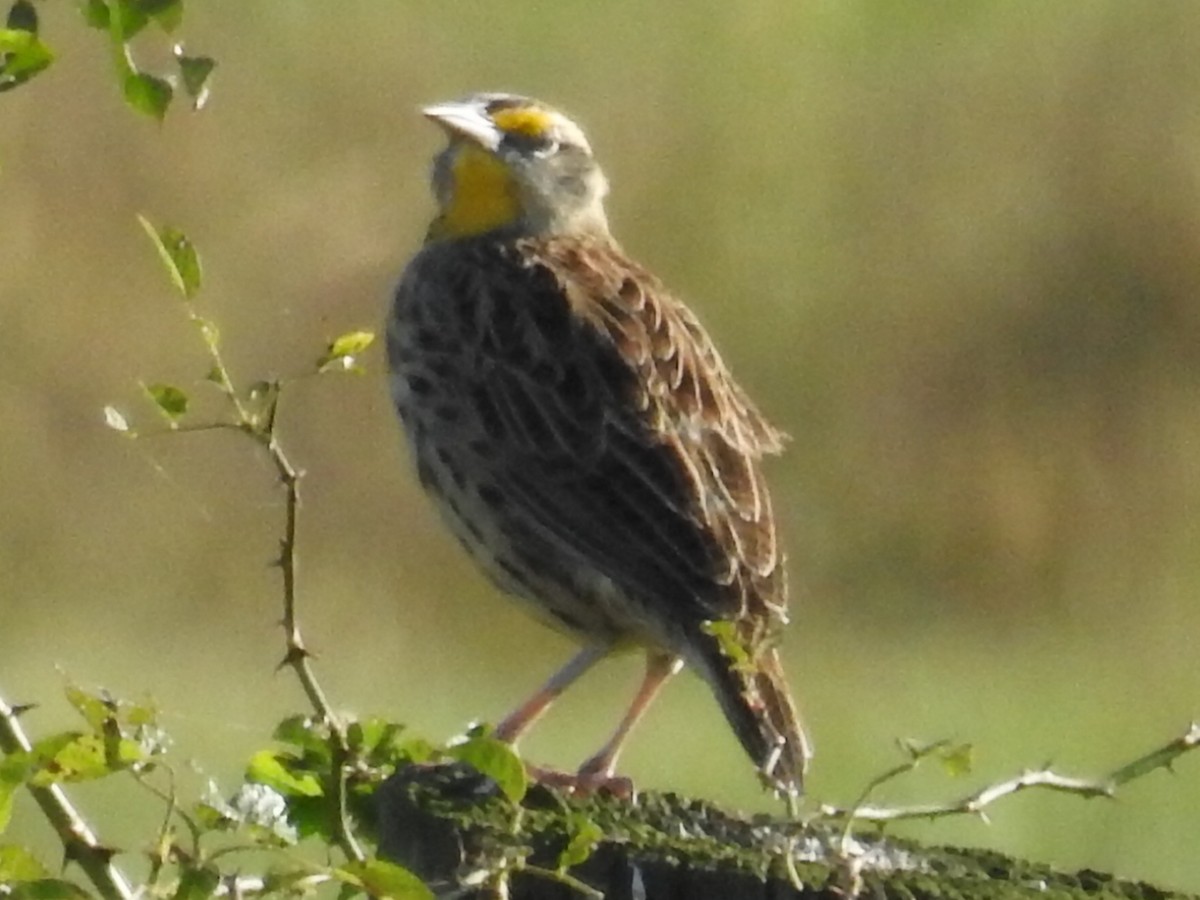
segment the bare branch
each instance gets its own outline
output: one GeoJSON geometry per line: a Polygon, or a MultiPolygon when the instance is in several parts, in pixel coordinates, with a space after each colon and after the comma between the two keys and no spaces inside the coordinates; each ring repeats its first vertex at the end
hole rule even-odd
{"type": "Polygon", "coordinates": [[[963,814],[985,816],[984,809],[1000,799],[1027,789],[1040,789],[1070,794],[1086,798],[1114,796],[1119,787],[1160,768],[1169,769],[1176,758],[1200,746],[1200,723],[1192,723],[1184,734],[1122,766],[1100,779],[1077,778],[1059,774],[1048,768],[1027,771],[1006,780],[992,784],[957,800],[939,804],[926,804],[903,807],[867,806],[865,801],[872,791],[885,781],[911,770],[924,757],[916,757],[873,780],[854,806],[847,808],[821,805],[819,816],[848,820],[848,826],[856,822],[882,823],[923,818],[934,819],[963,814]]]}

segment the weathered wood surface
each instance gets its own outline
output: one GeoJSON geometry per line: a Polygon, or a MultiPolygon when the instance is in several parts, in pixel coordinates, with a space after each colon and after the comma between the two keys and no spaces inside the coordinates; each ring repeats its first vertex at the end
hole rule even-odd
{"type": "Polygon", "coordinates": [[[603,796],[580,801],[534,785],[519,808],[500,796],[493,783],[466,766],[411,767],[395,774],[376,794],[381,855],[412,869],[442,894],[468,884],[492,886],[455,896],[497,896],[495,873],[508,866],[504,889],[513,900],[567,900],[584,896],[576,889],[533,869],[557,870],[561,853],[584,820],[599,826],[601,838],[587,858],[570,868],[569,874],[613,900],[687,900],[694,898],[740,900],[846,899],[851,896],[907,900],[1019,898],[1065,900],[1173,900],[1187,896],[1089,871],[1067,873],[988,851],[925,846],[889,838],[856,836],[847,847],[830,825],[806,825],[761,817],[744,818],[705,803],[665,794],[644,794],[635,801],[603,796]]]}

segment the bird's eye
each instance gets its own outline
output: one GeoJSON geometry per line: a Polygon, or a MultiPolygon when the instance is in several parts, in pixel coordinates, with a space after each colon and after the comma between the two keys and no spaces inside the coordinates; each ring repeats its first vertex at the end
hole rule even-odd
{"type": "Polygon", "coordinates": [[[504,144],[521,153],[540,158],[544,158],[552,155],[558,151],[560,142],[546,133],[533,134],[518,132],[508,132],[503,139],[504,144]]]}
{"type": "Polygon", "coordinates": [[[553,139],[548,139],[544,144],[533,148],[532,155],[539,158],[546,158],[558,152],[560,146],[558,141],[553,139]]]}

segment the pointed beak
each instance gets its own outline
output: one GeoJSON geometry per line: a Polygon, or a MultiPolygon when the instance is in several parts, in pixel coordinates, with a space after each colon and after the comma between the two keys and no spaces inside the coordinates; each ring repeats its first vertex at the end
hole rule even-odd
{"type": "Polygon", "coordinates": [[[480,105],[465,103],[445,103],[426,107],[421,110],[425,116],[440,126],[450,135],[464,137],[493,152],[498,149],[503,135],[480,105]]]}

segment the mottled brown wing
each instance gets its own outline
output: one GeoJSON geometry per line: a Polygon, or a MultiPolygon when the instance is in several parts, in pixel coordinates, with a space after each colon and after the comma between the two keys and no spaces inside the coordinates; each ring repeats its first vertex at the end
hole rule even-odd
{"type": "Polygon", "coordinates": [[[504,471],[494,474],[529,519],[627,590],[669,603],[673,613],[696,621],[750,615],[768,629],[782,616],[786,593],[770,500],[759,466],[761,455],[779,451],[783,435],[768,425],[729,374],[696,318],[608,240],[581,238],[523,239],[512,263],[521,267],[509,281],[513,292],[490,291],[488,303],[477,309],[477,381],[473,392],[506,444],[504,471]]]}

